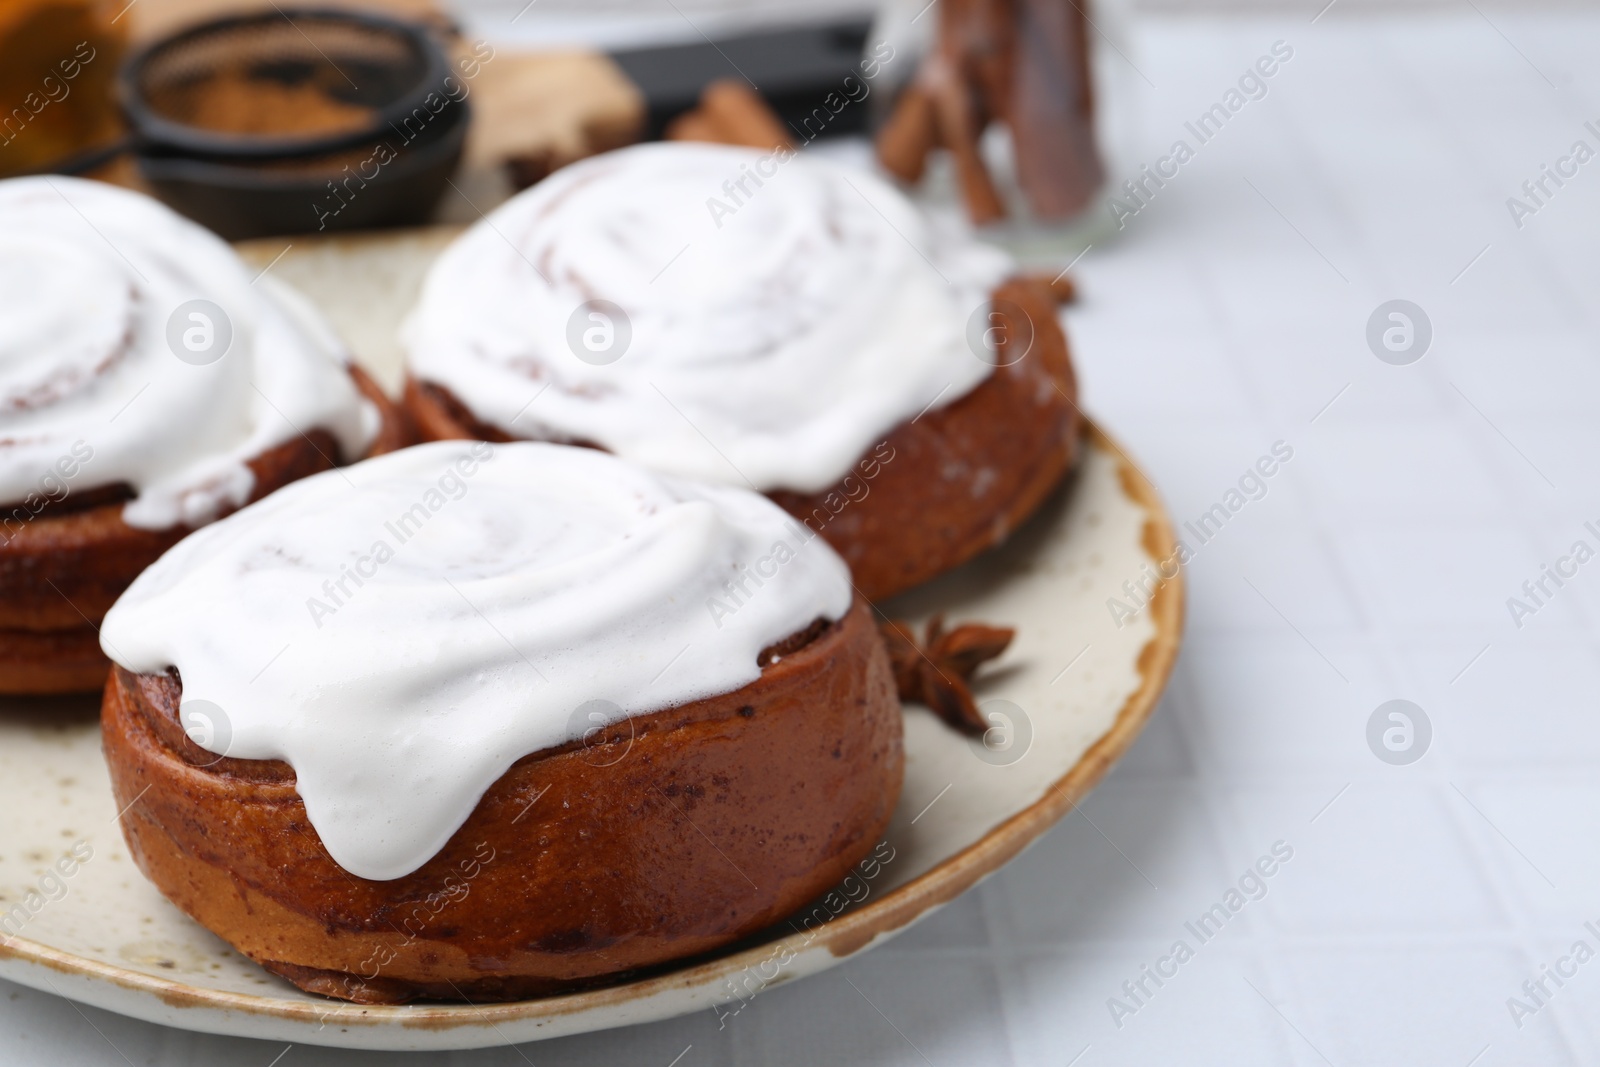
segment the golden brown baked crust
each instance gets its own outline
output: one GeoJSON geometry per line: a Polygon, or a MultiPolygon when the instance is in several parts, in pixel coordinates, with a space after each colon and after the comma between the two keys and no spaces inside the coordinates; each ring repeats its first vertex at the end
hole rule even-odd
{"type": "Polygon", "coordinates": [[[851,567],[857,590],[874,601],[916,586],[1002,542],[1036,510],[1074,464],[1079,433],[1076,381],[1053,295],[1035,280],[1013,279],[996,290],[993,310],[1002,320],[994,373],[964,397],[897,427],[834,488],[812,495],[775,491],[772,499],[827,539],[851,567]]]}
{"type": "MultiPolygon", "coordinates": [[[[127,486],[96,487],[51,504],[0,541],[0,695],[92,692],[103,686],[109,662],[98,650],[97,626],[107,610],[141,571],[193,529],[185,525],[157,531],[131,527],[122,518],[123,504],[133,495],[127,486]]],[[[251,502],[287,484],[346,461],[330,433],[315,430],[267,451],[248,463],[255,479],[251,502]]],[[[363,395],[377,406],[383,421],[368,455],[377,455],[411,443],[411,430],[404,415],[360,368],[351,365],[350,373],[363,395]]]]}
{"type": "Polygon", "coordinates": [[[98,632],[95,628],[85,625],[74,628],[52,631],[0,630],[0,695],[39,695],[94,692],[104,684],[109,663],[100,648],[98,632]]]}
{"type": "Polygon", "coordinates": [[[903,774],[901,715],[890,666],[867,607],[858,599],[847,616],[762,668],[761,678],[738,691],[625,721],[588,744],[576,742],[524,757],[496,782],[442,851],[411,875],[385,883],[358,879],[333,863],[306,819],[290,767],[279,762],[221,759],[188,741],[176,716],[182,688],[177,678],[113,670],[103,703],[103,741],[125,836],[138,867],[179,907],[251,958],[309,991],[370,1004],[432,999],[483,1001],[526,998],[614,980],[625,974],[709,951],[770,925],[832,887],[879,841],[897,802],[903,774]]]}
{"type": "MultiPolygon", "coordinates": [[[[1051,291],[1036,279],[1017,277],[995,290],[994,310],[1002,319],[995,371],[964,397],[898,426],[836,485],[816,494],[773,491],[770,498],[828,540],[850,565],[858,592],[870,602],[893,595],[951,569],[1002,541],[1041,504],[1074,463],[1080,426],[1075,377],[1051,291]]],[[[401,402],[423,439],[510,440],[505,433],[476,419],[458,399],[441,386],[408,378],[401,402]]]]}

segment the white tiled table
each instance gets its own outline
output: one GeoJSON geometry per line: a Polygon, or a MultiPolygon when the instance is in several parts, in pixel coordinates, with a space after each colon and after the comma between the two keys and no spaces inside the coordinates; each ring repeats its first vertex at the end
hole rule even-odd
{"type": "MultiPolygon", "coordinates": [[[[1600,159],[1589,163],[1519,232],[1504,201],[1570,146],[1600,114],[1600,17],[1457,13],[1393,20],[1331,12],[1313,24],[1316,5],[1283,18],[1145,20],[1129,56],[1153,85],[1140,138],[1151,161],[1276,38],[1291,42],[1296,55],[1121,235],[1080,262],[1081,303],[1069,315],[1089,408],[1149,467],[1180,520],[1199,517],[1277,439],[1293,445],[1295,457],[1193,562],[1187,644],[1167,699],[1128,759],[1076,814],[1009,868],[898,941],[825,975],[765,993],[721,1031],[713,1014],[516,1049],[414,1058],[440,1064],[1039,1064],[1539,1065],[1600,1062],[1600,960],[1591,961],[1518,1029],[1506,1001],[1579,938],[1600,949],[1582,922],[1600,919],[1599,561],[1592,562],[1518,631],[1504,601],[1570,544],[1600,512],[1600,254],[1600,159]],[[1281,839],[1295,850],[1267,887],[1118,1028],[1106,1002],[1169,948],[1258,858],[1281,839]],[[1379,303],[1402,296],[1423,306],[1435,327],[1432,350],[1411,367],[1384,365],[1365,346],[1365,321],[1379,303]],[[1409,767],[1381,763],[1364,740],[1368,715],[1392,697],[1421,704],[1435,728],[1431,750],[1409,767]]],[[[362,1064],[397,1059],[183,1034],[8,986],[0,1003],[0,1063],[235,1064],[362,1064]]]]}

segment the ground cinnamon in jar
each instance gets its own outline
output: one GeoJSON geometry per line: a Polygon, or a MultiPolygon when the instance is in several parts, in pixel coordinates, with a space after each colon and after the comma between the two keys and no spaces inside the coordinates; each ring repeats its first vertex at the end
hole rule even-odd
{"type": "Polygon", "coordinates": [[[172,120],[218,133],[265,136],[324,136],[363,129],[373,123],[375,109],[341,100],[314,79],[291,84],[275,78],[258,76],[243,66],[216,71],[201,81],[163,87],[151,94],[150,104],[157,112],[172,120]]]}

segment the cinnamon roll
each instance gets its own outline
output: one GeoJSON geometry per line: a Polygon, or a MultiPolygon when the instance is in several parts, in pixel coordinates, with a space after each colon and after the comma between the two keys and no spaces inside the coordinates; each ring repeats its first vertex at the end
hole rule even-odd
{"type": "Polygon", "coordinates": [[[97,182],[50,176],[0,181],[0,694],[97,691],[108,669],[94,629],[107,609],[138,573],[185,533],[296,479],[403,443],[402,418],[369,378],[347,361],[337,339],[304,299],[268,276],[255,278],[223,241],[147,197],[97,182]]]}
{"type": "Polygon", "coordinates": [[[137,865],[179,907],[262,965],[307,990],[361,1002],[514,999],[589,985],[719,947],[771,924],[831,887],[879,841],[899,795],[903,766],[900,713],[889,659],[841,560],[825,542],[757,493],[652,474],[600,451],[542,443],[454,442],[427,444],[305,479],[188,536],[139,577],[106,616],[102,645],[115,662],[103,705],[104,744],[125,835],[137,865]]]}
{"type": "Polygon", "coordinates": [[[869,600],[892,594],[949,569],[1005,538],[1046,496],[1073,462],[1078,431],[1073,372],[1051,294],[1039,281],[1018,277],[1008,256],[933,226],[891,185],[870,174],[793,153],[691,143],[634,146],[573,164],[508,202],[460,237],[436,262],[401,333],[410,371],[403,402],[425,438],[546,439],[595,446],[662,472],[765,492],[836,547],[869,600]]]}

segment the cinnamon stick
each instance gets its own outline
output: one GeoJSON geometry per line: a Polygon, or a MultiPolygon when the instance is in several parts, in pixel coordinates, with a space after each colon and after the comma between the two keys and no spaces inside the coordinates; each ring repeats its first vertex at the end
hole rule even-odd
{"type": "Polygon", "coordinates": [[[1064,272],[1045,271],[1028,273],[1024,276],[1048,289],[1057,304],[1067,304],[1075,302],[1077,295],[1074,280],[1064,272]]]}
{"type": "Polygon", "coordinates": [[[1011,104],[1007,119],[1012,131],[1018,183],[1034,212],[1042,218],[1066,217],[1082,209],[1105,176],[1095,143],[1086,18],[1077,0],[1016,0],[1016,56],[1011,104]]]}
{"type": "Polygon", "coordinates": [[[693,141],[717,143],[725,143],[719,128],[702,110],[697,108],[683,113],[670,121],[664,131],[664,139],[675,141],[693,141]]]}
{"type": "Polygon", "coordinates": [[[928,156],[938,140],[933,98],[920,84],[913,83],[902,94],[876,140],[876,150],[879,161],[894,176],[909,184],[920,180],[925,170],[928,156]]]}
{"type": "Polygon", "coordinates": [[[791,149],[795,146],[781,120],[761,96],[741,80],[729,78],[713,81],[704,89],[697,107],[676,117],[667,126],[663,136],[668,140],[711,142],[772,150],[791,149]]]}
{"type": "Polygon", "coordinates": [[[974,90],[979,104],[979,129],[986,127],[989,121],[1007,116],[1010,109],[1016,39],[1016,19],[1015,0],[942,0],[940,12],[939,48],[948,62],[974,90]]]}
{"type": "Polygon", "coordinates": [[[1018,186],[1034,213],[1042,218],[1066,217],[1082,209],[1105,178],[1093,128],[1093,101],[1088,42],[1088,18],[1081,5],[1090,0],[941,0],[937,43],[879,134],[877,151],[884,168],[909,183],[922,177],[928,151],[936,144],[951,150],[968,213],[978,225],[1002,216],[1005,208],[977,147],[984,131],[993,120],[1010,126],[1018,186]]]}
{"type": "Polygon", "coordinates": [[[980,226],[1005,216],[1004,204],[981,156],[978,141],[982,130],[976,119],[972,89],[941,61],[930,68],[936,122],[941,144],[952,152],[959,185],[972,223],[980,226]]]}
{"type": "Polygon", "coordinates": [[[711,82],[702,92],[700,109],[719,131],[725,143],[767,149],[794,148],[794,143],[779,117],[761,96],[742,79],[726,78],[711,82]]]}

